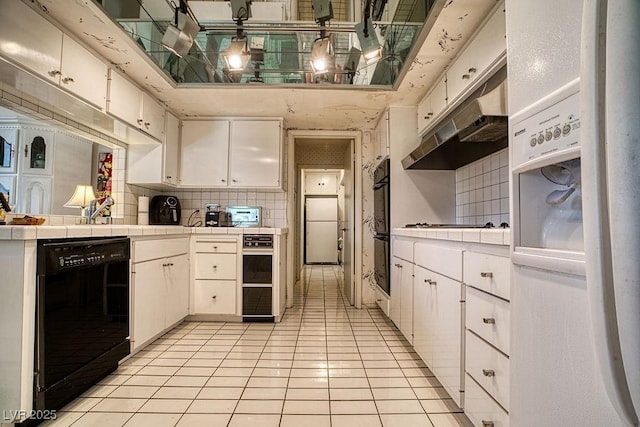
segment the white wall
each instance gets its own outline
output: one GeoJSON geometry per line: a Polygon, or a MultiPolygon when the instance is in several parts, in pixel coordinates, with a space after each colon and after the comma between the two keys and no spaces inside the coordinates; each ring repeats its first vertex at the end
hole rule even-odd
{"type": "Polygon", "coordinates": [[[391,228],[401,227],[409,223],[423,222],[434,223],[455,223],[455,202],[456,196],[455,171],[409,170],[403,170],[401,162],[420,142],[417,131],[417,107],[399,107],[393,106],[389,108],[390,144],[390,176],[391,228]]]}

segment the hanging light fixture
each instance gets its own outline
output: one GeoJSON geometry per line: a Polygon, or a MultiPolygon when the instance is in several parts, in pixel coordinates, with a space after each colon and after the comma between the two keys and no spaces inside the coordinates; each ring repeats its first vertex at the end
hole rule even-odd
{"type": "Polygon", "coordinates": [[[355,29],[365,61],[367,65],[377,62],[382,56],[382,48],[378,40],[371,18],[367,15],[362,21],[355,25],[355,29]]]}
{"type": "Polygon", "coordinates": [[[180,5],[174,8],[175,17],[173,23],[169,24],[164,34],[161,42],[164,47],[175,54],[180,57],[187,55],[194,42],[196,36],[202,28],[199,24],[189,13],[186,0],[180,0],[180,5]]]}
{"type": "Polygon", "coordinates": [[[312,49],[310,64],[314,74],[326,74],[334,65],[335,58],[333,44],[329,36],[322,37],[315,40],[312,49]]]}
{"type": "Polygon", "coordinates": [[[244,70],[248,63],[251,56],[248,46],[248,42],[246,36],[233,37],[229,46],[223,53],[223,57],[227,68],[232,72],[236,72],[244,70]]]}

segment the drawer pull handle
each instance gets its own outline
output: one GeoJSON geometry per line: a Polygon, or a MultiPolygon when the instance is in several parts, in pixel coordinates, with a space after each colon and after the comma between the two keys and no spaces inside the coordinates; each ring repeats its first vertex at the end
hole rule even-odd
{"type": "Polygon", "coordinates": [[[494,427],[494,422],[490,421],[482,420],[482,426],[485,427],[494,427]]]}
{"type": "Polygon", "coordinates": [[[491,278],[493,277],[493,273],[491,272],[482,272],[480,273],[481,277],[486,278],[491,278]]]}
{"type": "Polygon", "coordinates": [[[488,324],[495,324],[495,318],[483,318],[483,323],[488,324]]]}
{"type": "Polygon", "coordinates": [[[67,84],[69,83],[73,83],[74,81],[75,80],[71,77],[66,77],[62,79],[63,83],[67,84]]]}
{"type": "Polygon", "coordinates": [[[425,282],[431,285],[437,285],[437,282],[433,280],[429,279],[426,279],[425,282]]]}
{"type": "Polygon", "coordinates": [[[489,377],[493,377],[495,376],[495,372],[496,371],[492,370],[483,369],[482,372],[484,376],[489,377]]]}
{"type": "Polygon", "coordinates": [[[402,265],[401,264],[397,264],[396,262],[395,267],[400,268],[402,268],[402,265]]]}

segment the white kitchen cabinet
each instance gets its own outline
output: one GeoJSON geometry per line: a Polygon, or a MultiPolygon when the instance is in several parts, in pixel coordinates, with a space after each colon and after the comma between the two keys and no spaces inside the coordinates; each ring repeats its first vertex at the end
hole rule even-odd
{"type": "Polygon", "coordinates": [[[442,76],[438,81],[433,88],[421,101],[418,106],[418,130],[419,134],[424,134],[433,125],[438,122],[439,116],[447,108],[447,83],[446,76],[442,76]]]}
{"type": "Polygon", "coordinates": [[[165,302],[165,311],[166,315],[165,322],[166,327],[170,327],[183,319],[188,315],[189,307],[189,258],[186,253],[181,255],[169,258],[163,263],[165,278],[167,296],[165,302]]]}
{"type": "Polygon", "coordinates": [[[317,173],[305,173],[305,194],[310,195],[335,195],[338,191],[338,174],[333,172],[317,173]]]}
{"type": "Polygon", "coordinates": [[[179,146],[179,120],[171,114],[167,112],[167,117],[164,143],[161,145],[155,143],[145,144],[133,144],[128,146],[127,153],[127,172],[126,179],[128,184],[165,184],[176,186],[178,182],[179,146]]]}
{"type": "Polygon", "coordinates": [[[16,196],[18,204],[17,212],[26,212],[32,214],[49,214],[51,210],[51,205],[52,183],[53,178],[49,176],[31,175],[21,175],[19,178],[19,194],[16,196]]]}
{"type": "Polygon", "coordinates": [[[401,320],[401,294],[402,260],[395,256],[391,256],[390,275],[389,279],[390,283],[390,302],[389,317],[394,324],[399,328],[401,320]]]}
{"type": "Polygon", "coordinates": [[[466,388],[465,409],[473,423],[480,427],[490,420],[495,426],[508,424],[508,415],[510,397],[509,390],[510,366],[509,358],[510,348],[510,304],[508,299],[510,295],[510,263],[507,247],[497,249],[481,249],[465,251],[463,255],[463,279],[466,286],[466,326],[465,367],[467,382],[471,385],[471,389],[466,388]]]}
{"type": "Polygon", "coordinates": [[[51,83],[58,84],[60,76],[60,65],[62,46],[62,32],[23,2],[18,0],[7,0],[2,2],[2,13],[0,13],[0,54],[11,61],[18,64],[35,73],[51,83]]]}
{"type": "Polygon", "coordinates": [[[217,186],[226,187],[228,178],[228,146],[230,125],[228,120],[210,120],[206,121],[183,121],[181,144],[181,177],[180,184],[187,186],[202,186],[213,187],[217,186]]]}
{"type": "Polygon", "coordinates": [[[187,316],[189,309],[189,240],[185,237],[178,238],[138,240],[133,242],[132,261],[132,281],[131,285],[132,293],[132,323],[131,330],[133,351],[140,348],[187,316]]]}
{"type": "Polygon", "coordinates": [[[108,69],[107,65],[78,43],[65,34],[63,37],[60,73],[60,86],[86,100],[101,110],[105,110],[106,108],[108,69]]]}
{"type": "Polygon", "coordinates": [[[413,288],[414,264],[403,260],[399,262],[401,272],[400,275],[400,287],[401,303],[400,323],[399,328],[409,343],[413,344],[414,339],[413,320],[413,288]]]}
{"type": "Polygon", "coordinates": [[[281,119],[256,120],[233,120],[184,121],[182,126],[181,157],[181,185],[234,188],[280,188],[282,133],[282,123],[281,119]]]}
{"type": "Polygon", "coordinates": [[[248,187],[252,188],[271,187],[280,187],[281,168],[282,124],[281,120],[232,120],[230,131],[229,156],[229,186],[234,187],[248,187]]]}
{"type": "Polygon", "coordinates": [[[167,111],[166,116],[163,152],[163,182],[172,185],[178,185],[179,175],[180,149],[180,122],[178,118],[167,111]]]}
{"type": "Polygon", "coordinates": [[[239,237],[219,237],[197,237],[192,245],[192,251],[194,255],[192,266],[194,280],[192,284],[192,301],[190,315],[218,315],[222,314],[231,315],[239,314],[238,307],[238,293],[240,289],[239,279],[241,275],[241,256],[238,252],[239,242],[239,237]]]}
{"type": "Polygon", "coordinates": [[[447,93],[450,103],[455,103],[465,93],[467,89],[473,86],[476,80],[484,76],[486,71],[506,52],[506,31],[504,5],[501,4],[455,60],[447,71],[447,93]]]}
{"type": "Polygon", "coordinates": [[[163,139],[164,127],[164,108],[148,94],[140,89],[118,73],[111,69],[109,75],[108,113],[124,121],[133,127],[138,129],[161,141],[163,139]]]}

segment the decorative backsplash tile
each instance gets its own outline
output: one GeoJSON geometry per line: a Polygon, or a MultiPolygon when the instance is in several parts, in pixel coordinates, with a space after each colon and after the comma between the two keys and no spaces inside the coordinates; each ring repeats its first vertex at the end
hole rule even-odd
{"type": "Polygon", "coordinates": [[[509,181],[508,150],[507,148],[456,170],[456,224],[484,224],[491,221],[496,227],[502,223],[510,223],[509,213],[509,181]]]}

